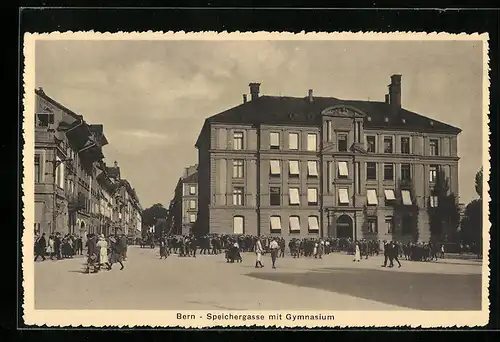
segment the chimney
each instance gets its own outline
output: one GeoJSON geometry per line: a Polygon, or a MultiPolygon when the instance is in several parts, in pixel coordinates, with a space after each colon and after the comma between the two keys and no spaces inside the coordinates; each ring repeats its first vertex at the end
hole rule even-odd
{"type": "Polygon", "coordinates": [[[243,103],[246,103],[247,101],[247,94],[243,94],[243,103]]]}
{"type": "Polygon", "coordinates": [[[260,83],[250,83],[249,85],[250,89],[251,99],[252,101],[256,100],[259,96],[260,83]]]}
{"type": "Polygon", "coordinates": [[[387,94],[385,96],[385,103],[388,104],[390,103],[390,96],[391,95],[387,94]]]}
{"type": "Polygon", "coordinates": [[[310,103],[314,102],[313,101],[313,89],[309,89],[308,94],[308,98],[310,103]]]}
{"type": "Polygon", "coordinates": [[[389,86],[389,97],[390,103],[394,108],[395,109],[400,109],[401,107],[401,75],[396,74],[391,76],[391,83],[389,86]]]}

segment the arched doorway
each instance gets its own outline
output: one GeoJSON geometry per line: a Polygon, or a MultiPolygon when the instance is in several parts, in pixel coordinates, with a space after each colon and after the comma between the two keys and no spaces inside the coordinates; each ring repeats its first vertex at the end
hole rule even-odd
{"type": "Polygon", "coordinates": [[[353,223],[351,217],[347,215],[341,215],[336,221],[336,237],[339,238],[353,238],[353,223]]]}

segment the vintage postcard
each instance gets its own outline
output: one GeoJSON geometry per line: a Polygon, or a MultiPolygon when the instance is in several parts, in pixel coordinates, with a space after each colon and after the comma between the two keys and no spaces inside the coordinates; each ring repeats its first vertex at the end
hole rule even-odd
{"type": "Polygon", "coordinates": [[[406,33],[279,33],[155,32],[135,33],[57,32],[48,34],[27,33],[24,42],[24,149],[23,320],[32,326],[207,327],[255,326],[296,327],[469,327],[486,325],[489,317],[489,140],[488,34],[406,33]]]}

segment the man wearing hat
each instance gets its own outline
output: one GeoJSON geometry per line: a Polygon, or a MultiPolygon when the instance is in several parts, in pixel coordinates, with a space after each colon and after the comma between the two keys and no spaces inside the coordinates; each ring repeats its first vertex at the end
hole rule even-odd
{"type": "Polygon", "coordinates": [[[261,238],[259,237],[256,242],[255,245],[256,261],[255,268],[260,268],[264,267],[261,260],[262,258],[263,247],[262,246],[261,238]]]}
{"type": "Polygon", "coordinates": [[[278,254],[279,249],[279,245],[275,238],[273,238],[269,245],[270,251],[271,251],[272,267],[274,269],[276,269],[275,264],[278,254]]]}
{"type": "Polygon", "coordinates": [[[120,270],[124,270],[124,266],[122,260],[122,250],[120,242],[117,238],[112,236],[111,238],[110,236],[111,249],[112,253],[111,251],[110,270],[112,267],[113,263],[118,262],[121,266],[120,270]]]}

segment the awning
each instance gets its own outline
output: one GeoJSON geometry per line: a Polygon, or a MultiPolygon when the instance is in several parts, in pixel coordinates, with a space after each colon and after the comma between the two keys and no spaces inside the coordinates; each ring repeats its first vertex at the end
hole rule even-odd
{"type": "Polygon", "coordinates": [[[308,161],[308,174],[309,176],[313,176],[317,177],[318,175],[317,162],[315,161],[308,161]]]}
{"type": "Polygon", "coordinates": [[[299,167],[299,162],[295,160],[291,160],[290,162],[289,160],[289,171],[290,175],[298,175],[300,174],[299,167]]]}
{"type": "Polygon", "coordinates": [[[309,216],[308,219],[309,229],[310,231],[314,231],[319,230],[319,224],[318,217],[314,216],[309,216]]]}
{"type": "Polygon", "coordinates": [[[378,203],[377,194],[375,189],[368,189],[367,192],[367,197],[368,205],[378,205],[378,203]]]}
{"type": "Polygon", "coordinates": [[[289,191],[290,200],[290,204],[300,204],[299,193],[299,189],[297,188],[290,188],[289,191]]]}
{"type": "Polygon", "coordinates": [[[338,166],[339,176],[347,177],[348,175],[348,171],[347,162],[338,162],[338,166]]]}
{"type": "Polygon", "coordinates": [[[278,216],[271,216],[270,221],[271,226],[271,230],[281,230],[281,218],[278,216]]]}
{"type": "Polygon", "coordinates": [[[280,165],[278,160],[271,160],[270,162],[271,170],[271,174],[274,175],[279,175],[281,174],[280,169],[280,165]]]}
{"type": "Polygon", "coordinates": [[[340,204],[349,204],[349,200],[348,189],[342,188],[343,189],[338,189],[339,200],[340,204]]]}
{"type": "Polygon", "coordinates": [[[270,146],[277,147],[275,146],[279,147],[280,145],[280,134],[277,132],[271,132],[270,135],[270,146]]]}
{"type": "Polygon", "coordinates": [[[317,189],[313,188],[309,188],[308,191],[308,203],[316,203],[318,202],[317,189]]]}
{"type": "Polygon", "coordinates": [[[290,230],[293,231],[300,231],[300,222],[299,217],[295,216],[291,216],[289,219],[290,230]]]}
{"type": "Polygon", "coordinates": [[[402,195],[402,200],[404,205],[412,205],[412,199],[411,201],[410,191],[408,190],[403,190],[401,191],[402,195]]]}
{"type": "Polygon", "coordinates": [[[385,189],[384,191],[386,200],[394,200],[396,199],[395,196],[394,190],[390,189],[385,189]]]}

